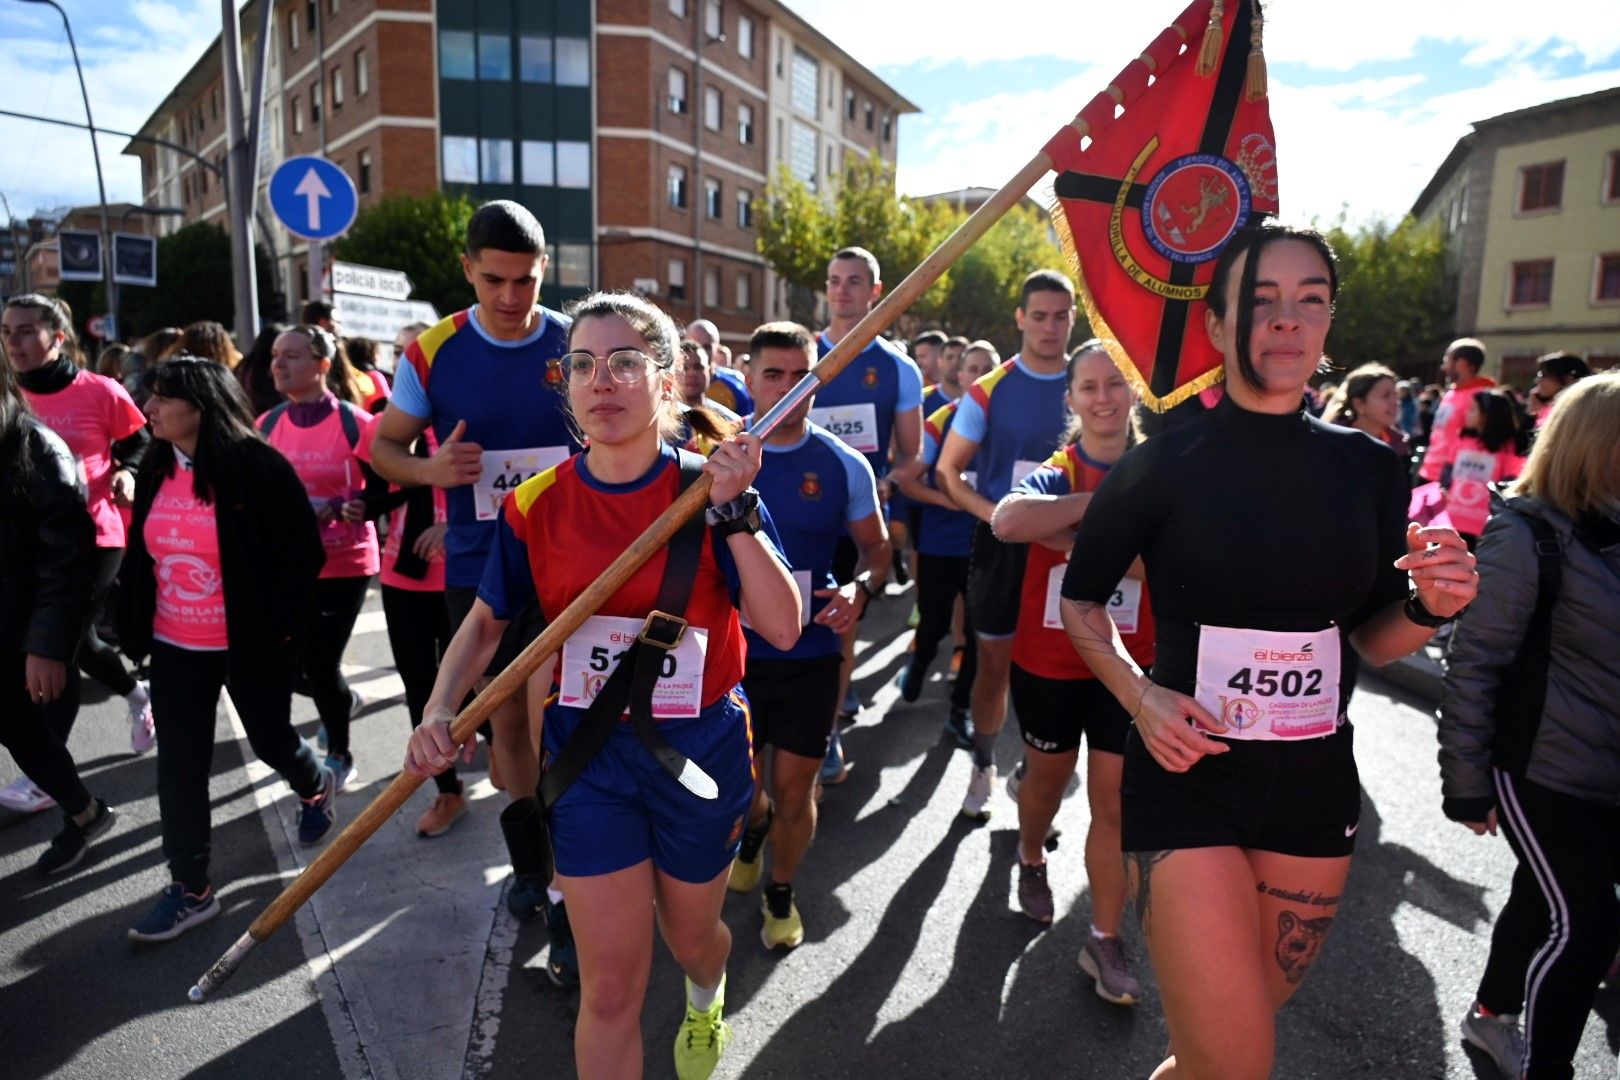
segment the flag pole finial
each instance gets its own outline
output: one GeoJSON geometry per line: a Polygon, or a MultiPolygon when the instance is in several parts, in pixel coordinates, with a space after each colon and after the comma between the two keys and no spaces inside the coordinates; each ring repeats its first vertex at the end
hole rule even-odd
{"type": "Polygon", "coordinates": [[[1215,72],[1218,67],[1224,41],[1223,24],[1224,7],[1223,0],[1213,0],[1208,21],[1204,33],[1196,67],[1197,74],[1207,77],[1215,72]]]}
{"type": "Polygon", "coordinates": [[[1262,42],[1263,13],[1260,0],[1253,0],[1253,13],[1250,37],[1250,49],[1248,57],[1245,84],[1245,100],[1252,102],[1257,101],[1267,96],[1268,90],[1267,71],[1262,42]]]}

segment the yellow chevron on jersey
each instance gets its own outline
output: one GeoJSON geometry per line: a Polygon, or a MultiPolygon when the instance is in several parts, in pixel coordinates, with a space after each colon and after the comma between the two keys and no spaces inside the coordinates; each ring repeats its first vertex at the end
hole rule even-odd
{"type": "Polygon", "coordinates": [[[565,461],[549,468],[531,477],[512,490],[511,496],[519,513],[526,516],[534,502],[556,482],[557,470],[565,461]]]}
{"type": "MultiPolygon", "coordinates": [[[[459,312],[445,317],[433,326],[419,335],[415,343],[422,355],[422,362],[419,374],[426,375],[426,369],[431,368],[439,348],[455,334],[467,321],[465,312],[459,312]]],[[[426,387],[426,378],[420,381],[426,387]]]]}

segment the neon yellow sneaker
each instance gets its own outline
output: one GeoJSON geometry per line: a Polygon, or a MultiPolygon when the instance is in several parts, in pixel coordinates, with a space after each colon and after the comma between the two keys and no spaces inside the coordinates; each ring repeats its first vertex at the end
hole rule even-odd
{"type": "Polygon", "coordinates": [[[741,894],[750,893],[756,888],[761,878],[763,865],[762,851],[770,830],[774,816],[774,804],[770,804],[764,819],[757,828],[749,827],[745,829],[740,844],[739,851],[732,865],[728,886],[728,890],[741,894]]]}
{"type": "Polygon", "coordinates": [[[772,883],[762,894],[762,908],[764,919],[761,935],[762,942],[767,949],[790,950],[800,945],[804,938],[803,922],[794,902],[791,886],[772,883]]]}
{"type": "Polygon", "coordinates": [[[690,1004],[691,984],[687,981],[688,996],[685,1019],[678,1031],[674,1047],[675,1072],[679,1080],[706,1080],[711,1076],[732,1036],[731,1028],[723,1019],[725,980],[723,975],[714,1000],[709,1009],[700,1012],[690,1004]]]}

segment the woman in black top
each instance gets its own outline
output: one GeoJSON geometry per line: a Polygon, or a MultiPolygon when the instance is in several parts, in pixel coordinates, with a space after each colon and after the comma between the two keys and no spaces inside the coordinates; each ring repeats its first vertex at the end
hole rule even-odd
{"type": "Polygon", "coordinates": [[[1076,648],[1133,717],[1122,786],[1122,848],[1170,1027],[1172,1055],[1154,1077],[1238,1079],[1271,1075],[1275,1011],[1299,985],[1336,914],[1359,819],[1359,789],[1345,709],[1359,657],[1380,666],[1423,646],[1436,627],[1467,606],[1478,586],[1472,557],[1453,530],[1407,528],[1405,475],[1396,454],[1363,434],[1323,423],[1302,410],[1303,389],[1322,358],[1337,281],[1332,252],[1317,233],[1267,226],[1239,232],[1222,256],[1209,291],[1205,330],[1224,357],[1227,394],[1215,408],[1125,454],[1101,485],[1079,530],[1063,588],[1063,621],[1076,648]],[[1105,608],[1116,582],[1139,555],[1153,582],[1159,647],[1150,680],[1130,661],[1105,608]]]}

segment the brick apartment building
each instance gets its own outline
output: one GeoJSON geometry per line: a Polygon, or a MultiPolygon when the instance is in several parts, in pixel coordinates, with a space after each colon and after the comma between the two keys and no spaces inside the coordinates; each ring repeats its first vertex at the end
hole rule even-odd
{"type": "MultiPolygon", "coordinates": [[[[275,2],[261,147],[261,208],[268,176],[281,161],[298,154],[323,154],[354,178],[363,206],[391,194],[462,190],[475,199],[512,198],[531,208],[544,224],[553,250],[546,299],[558,304],[595,287],[635,288],[651,296],[682,321],[706,316],[735,338],[782,309],[780,288],[757,253],[751,205],[774,169],[784,165],[821,193],[837,182],[846,157],[877,152],[891,164],[896,158],[899,116],[917,108],[775,0],[359,0],[252,0],[242,12],[244,55],[252,66],[262,2],[275,2]]],[[[226,139],[219,51],[215,47],[187,72],[138,133],[173,142],[222,169],[226,139]]],[[[146,204],[180,208],[185,214],[158,222],[164,232],[201,219],[229,227],[219,177],[186,154],[136,141],[124,151],[141,158],[146,204]]],[[[301,300],[307,248],[275,224],[268,239],[278,268],[275,288],[301,300]]]]}

